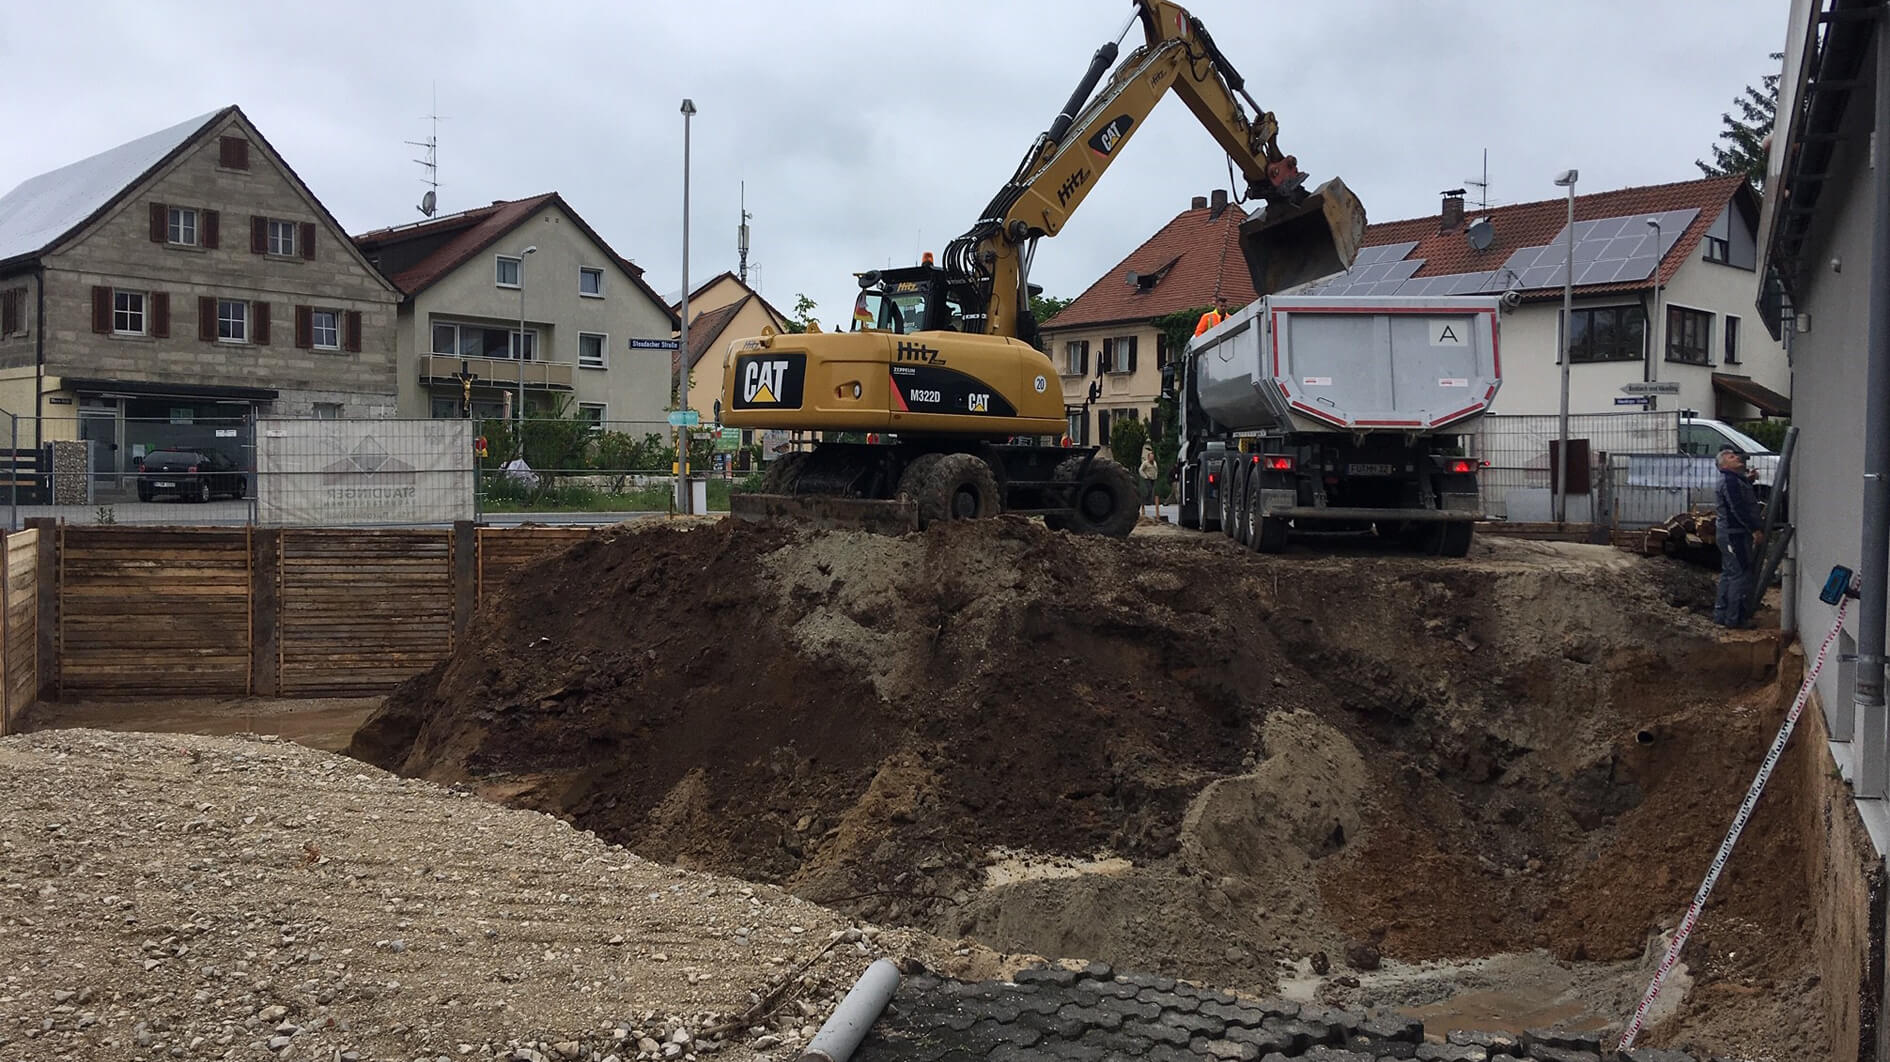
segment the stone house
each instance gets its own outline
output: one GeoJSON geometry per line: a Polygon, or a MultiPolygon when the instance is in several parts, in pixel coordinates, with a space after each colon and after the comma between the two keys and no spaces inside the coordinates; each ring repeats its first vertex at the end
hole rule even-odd
{"type": "Polygon", "coordinates": [[[238,107],[229,106],[30,179],[0,198],[0,409],[22,417],[21,449],[60,439],[92,439],[93,473],[104,477],[131,472],[140,454],[159,445],[205,445],[217,424],[230,436],[259,413],[309,417],[387,416],[394,412],[394,326],[398,292],[359,253],[329,212],[238,107]]]}
{"type": "Polygon", "coordinates": [[[643,279],[641,269],[620,255],[555,192],[357,235],[354,244],[401,291],[397,330],[399,412],[404,417],[449,418],[466,416],[464,374],[472,377],[470,413],[478,418],[512,417],[522,394],[525,414],[538,417],[561,409],[634,431],[655,430],[665,421],[670,361],[666,350],[635,347],[632,340],[669,340],[680,321],[643,279]]]}

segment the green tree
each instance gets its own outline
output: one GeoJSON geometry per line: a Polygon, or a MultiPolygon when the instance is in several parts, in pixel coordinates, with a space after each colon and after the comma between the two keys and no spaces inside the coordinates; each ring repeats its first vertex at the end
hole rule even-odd
{"type": "Polygon", "coordinates": [[[1142,451],[1148,440],[1147,426],[1141,421],[1124,416],[1112,420],[1109,442],[1111,452],[1116,462],[1129,470],[1139,478],[1142,451]]]}
{"type": "MultiPolygon", "coordinates": [[[[1030,296],[1030,310],[1040,327],[1069,305],[1073,300],[1050,297],[1039,294],[1030,296]]],[[[1040,331],[1034,339],[1033,344],[1040,350],[1045,350],[1045,341],[1040,331]]]]}
{"type": "Polygon", "coordinates": [[[818,304],[804,293],[797,293],[793,309],[793,317],[785,323],[785,330],[790,333],[805,333],[814,321],[813,314],[818,304]]]}
{"type": "MultiPolygon", "coordinates": [[[[1712,145],[1713,162],[1696,160],[1696,166],[1707,176],[1744,175],[1756,189],[1763,190],[1766,165],[1765,140],[1773,130],[1780,74],[1776,72],[1762,77],[1761,87],[1748,85],[1734,103],[1741,116],[1736,118],[1730,111],[1722,114],[1723,129],[1718,142],[1712,145]]],[[[1782,61],[1782,52],[1769,55],[1775,62],[1782,61]]]]}

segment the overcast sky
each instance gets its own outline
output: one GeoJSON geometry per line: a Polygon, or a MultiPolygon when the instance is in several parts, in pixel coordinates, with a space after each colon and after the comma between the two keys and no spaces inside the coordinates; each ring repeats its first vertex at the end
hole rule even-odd
{"type": "MultiPolygon", "coordinates": [[[[0,154],[0,193],[29,177],[230,103],[238,103],[351,233],[420,219],[421,168],[414,163],[437,85],[442,213],[556,189],[664,294],[681,287],[682,97],[694,98],[690,277],[696,282],[736,265],[738,182],[746,181],[752,231],[751,282],[785,312],[806,291],[825,325],[846,322],[857,269],[908,263],[966,229],[1066,97],[1097,47],[1120,31],[1132,4],[1110,0],[963,0],[921,5],[802,0],[433,3],[343,0],[312,4],[72,0],[8,4],[0,26],[0,66],[9,72],[8,149],[0,154]]],[[[1736,94],[1774,68],[1790,6],[1783,0],[1199,0],[1191,7],[1281,126],[1281,144],[1317,182],[1342,175],[1378,221],[1434,212],[1440,191],[1477,177],[1486,147],[1493,204],[1554,197],[1553,174],[1577,166],[1582,192],[1694,178],[1736,94]]],[[[1164,100],[1059,237],[1041,243],[1032,279],[1054,296],[1073,297],[1199,195],[1228,184],[1227,162],[1181,103],[1164,100]]]]}

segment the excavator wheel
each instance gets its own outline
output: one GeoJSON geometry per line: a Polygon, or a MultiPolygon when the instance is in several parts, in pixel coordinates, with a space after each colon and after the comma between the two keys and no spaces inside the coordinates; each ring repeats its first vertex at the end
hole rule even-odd
{"type": "Polygon", "coordinates": [[[782,456],[769,463],[758,492],[765,494],[793,494],[802,471],[810,458],[808,452],[793,452],[782,456]]]}
{"type": "Polygon", "coordinates": [[[912,461],[900,482],[901,492],[907,492],[918,503],[920,528],[948,520],[988,518],[996,515],[1001,508],[998,486],[992,468],[976,455],[966,453],[924,455],[912,461]],[[919,476],[908,489],[907,477],[919,476]]]}
{"type": "Polygon", "coordinates": [[[1089,460],[1087,475],[1083,475],[1084,457],[1070,457],[1060,463],[1054,473],[1056,480],[1064,482],[1078,481],[1072,512],[1054,522],[1046,520],[1053,528],[1066,529],[1079,534],[1098,534],[1113,537],[1127,537],[1133,529],[1140,515],[1140,501],[1135,480],[1128,470],[1113,461],[1100,458],[1089,460]]]}

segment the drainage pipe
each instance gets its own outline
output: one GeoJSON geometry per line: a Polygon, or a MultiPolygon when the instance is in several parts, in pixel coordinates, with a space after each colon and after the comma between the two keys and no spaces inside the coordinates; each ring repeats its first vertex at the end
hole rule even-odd
{"type": "Polygon", "coordinates": [[[1862,496],[1862,528],[1859,567],[1861,585],[1854,695],[1860,738],[1855,791],[1857,798],[1883,798],[1886,794],[1886,729],[1884,689],[1886,637],[1886,567],[1890,559],[1890,419],[1883,411],[1890,409],[1890,296],[1890,209],[1890,103],[1890,33],[1880,18],[1874,34],[1875,67],[1873,155],[1871,195],[1873,222],[1871,242],[1862,496]]]}
{"type": "Polygon", "coordinates": [[[847,1062],[900,985],[899,969],[890,959],[882,958],[872,963],[845,997],[799,1057],[799,1062],[847,1062]]]}

